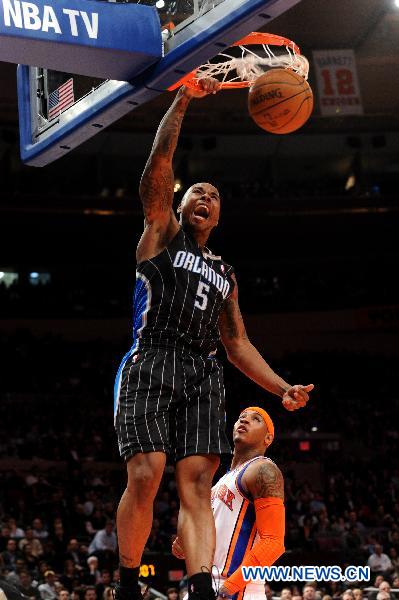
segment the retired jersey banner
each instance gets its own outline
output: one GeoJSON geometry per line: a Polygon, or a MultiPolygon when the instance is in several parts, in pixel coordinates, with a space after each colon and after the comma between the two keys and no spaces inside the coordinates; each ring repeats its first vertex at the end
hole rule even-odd
{"type": "Polygon", "coordinates": [[[352,115],[361,115],[363,112],[356,66],[356,61],[354,51],[350,49],[344,49],[340,50],[323,50],[313,51],[313,59],[317,82],[320,111],[323,116],[352,115]]]}

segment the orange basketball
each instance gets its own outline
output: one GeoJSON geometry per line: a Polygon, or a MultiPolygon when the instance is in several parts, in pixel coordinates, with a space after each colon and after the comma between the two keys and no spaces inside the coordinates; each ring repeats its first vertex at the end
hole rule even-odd
{"type": "Polygon", "coordinates": [[[281,69],[271,69],[256,80],[250,88],[248,102],[249,112],[252,118],[258,126],[267,131],[277,134],[285,134],[293,132],[305,124],[311,115],[313,107],[313,94],[310,86],[304,78],[291,70],[281,69]]]}

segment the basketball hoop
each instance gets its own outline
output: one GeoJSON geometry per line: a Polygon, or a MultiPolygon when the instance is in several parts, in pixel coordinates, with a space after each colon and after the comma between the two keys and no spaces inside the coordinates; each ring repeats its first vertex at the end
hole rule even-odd
{"type": "Polygon", "coordinates": [[[273,68],[283,68],[292,70],[307,80],[309,71],[309,62],[301,53],[300,49],[293,41],[281,36],[265,33],[253,32],[233,44],[230,48],[238,48],[240,55],[236,56],[223,52],[214,58],[214,62],[208,61],[184,77],[168,89],[172,91],[183,85],[198,90],[199,82],[203,78],[213,77],[220,81],[222,89],[236,89],[250,87],[254,81],[268,69],[273,68]],[[286,50],[282,53],[278,54],[274,48],[279,47],[286,50]]]}

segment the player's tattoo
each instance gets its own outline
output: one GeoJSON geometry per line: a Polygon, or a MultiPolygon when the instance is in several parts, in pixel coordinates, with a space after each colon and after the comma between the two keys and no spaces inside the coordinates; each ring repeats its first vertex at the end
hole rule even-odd
{"type": "Polygon", "coordinates": [[[239,307],[237,282],[234,273],[232,277],[235,287],[231,296],[226,299],[220,316],[219,325],[220,330],[223,335],[230,340],[235,340],[239,339],[244,340],[248,340],[243,318],[239,307]]]}
{"type": "Polygon", "coordinates": [[[154,210],[167,211],[171,208],[173,196],[173,188],[174,180],[172,168],[160,168],[147,163],[147,166],[142,178],[140,185],[140,194],[145,214],[147,219],[151,219],[151,215],[154,210]]]}
{"type": "Polygon", "coordinates": [[[151,153],[144,170],[140,184],[140,195],[147,221],[151,220],[153,214],[157,212],[165,212],[170,211],[173,202],[174,186],[174,177],[172,165],[172,160],[177,144],[182,122],[190,99],[185,96],[178,93],[174,102],[160,123],[154,142],[151,153]]]}
{"type": "Polygon", "coordinates": [[[248,339],[246,332],[242,315],[237,301],[233,297],[226,300],[223,313],[223,318],[224,332],[228,338],[233,339],[240,337],[243,339],[248,339]]]}
{"type": "Polygon", "coordinates": [[[182,123],[189,101],[188,97],[184,96],[177,96],[174,102],[162,120],[159,126],[154,142],[151,154],[153,156],[159,156],[171,160],[175,151],[182,123]]]}
{"type": "Polygon", "coordinates": [[[284,481],[281,472],[277,466],[267,461],[262,461],[262,463],[259,467],[256,476],[255,486],[256,498],[269,497],[276,497],[284,499],[284,481]]]}

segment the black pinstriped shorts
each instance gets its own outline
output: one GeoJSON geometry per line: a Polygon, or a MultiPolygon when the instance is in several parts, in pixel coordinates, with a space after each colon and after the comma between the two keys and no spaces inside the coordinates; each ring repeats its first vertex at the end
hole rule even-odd
{"type": "Polygon", "coordinates": [[[126,459],[140,452],[162,451],[169,454],[176,461],[191,455],[202,454],[219,454],[231,453],[231,449],[225,433],[225,398],[222,367],[216,357],[205,357],[194,353],[189,354],[180,350],[159,348],[144,350],[128,358],[120,375],[120,387],[115,409],[115,428],[117,433],[120,455],[126,459]]]}

